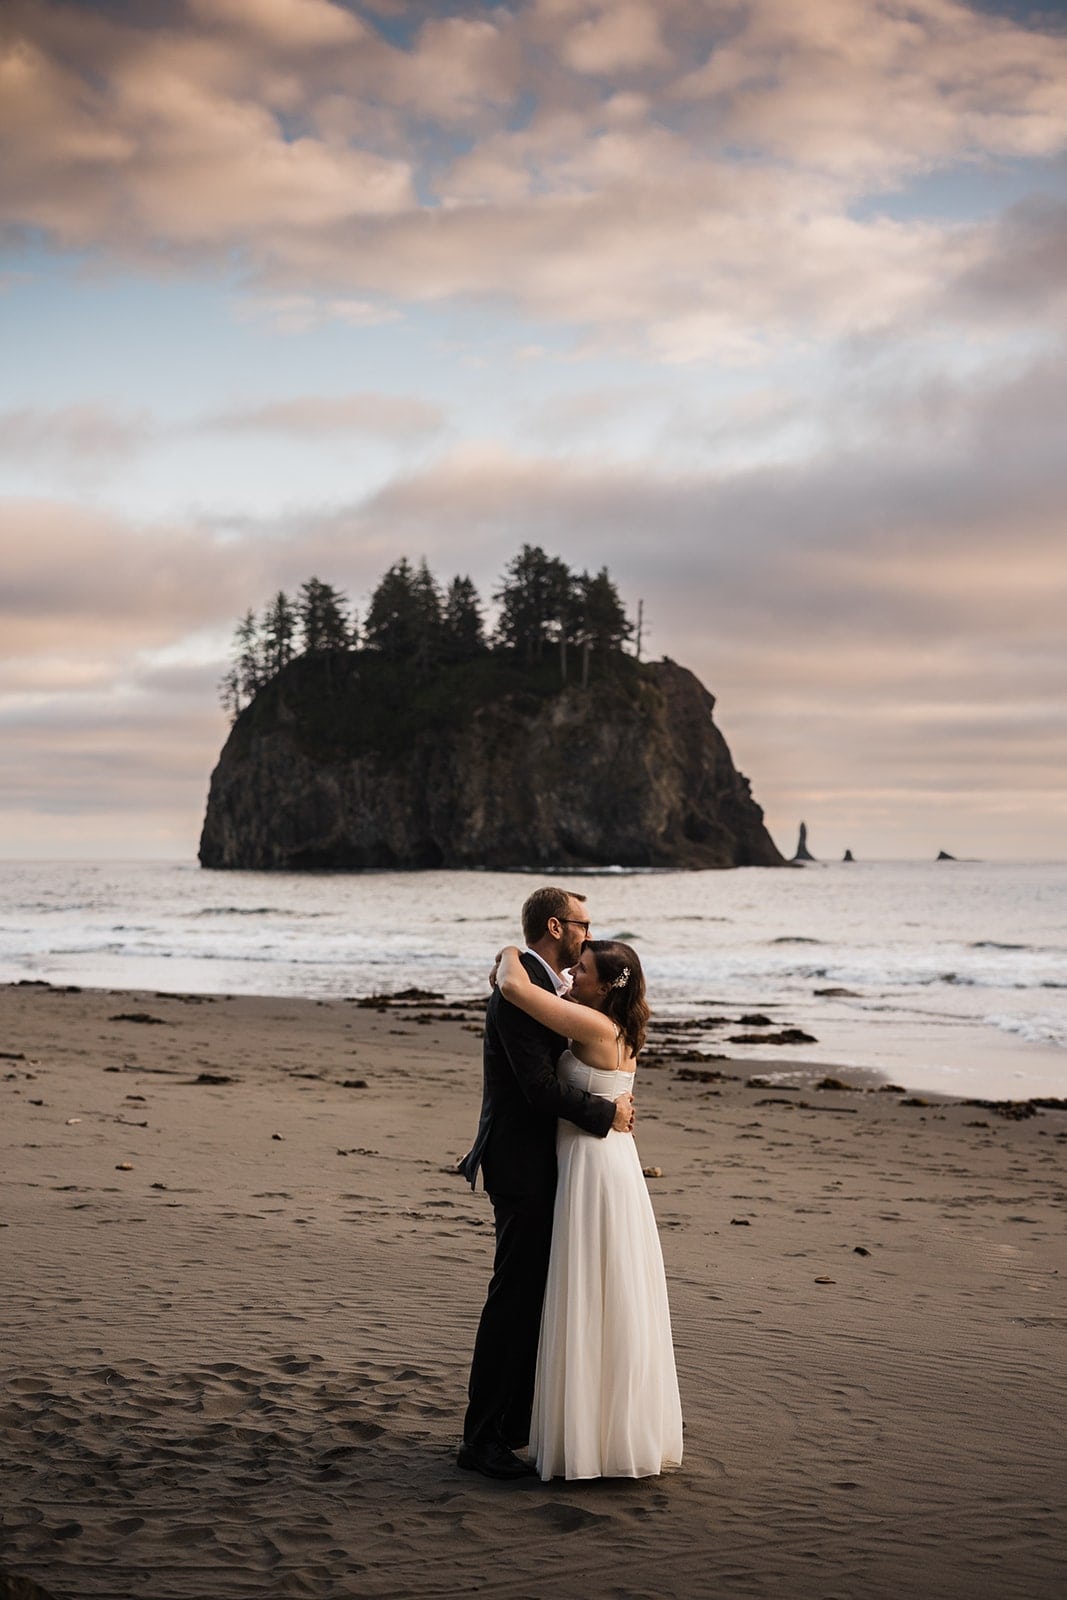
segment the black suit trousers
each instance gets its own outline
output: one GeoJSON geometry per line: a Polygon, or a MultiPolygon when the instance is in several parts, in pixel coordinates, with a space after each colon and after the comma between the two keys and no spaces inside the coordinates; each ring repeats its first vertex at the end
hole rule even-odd
{"type": "Polygon", "coordinates": [[[465,1442],[476,1447],[497,1441],[509,1446],[525,1442],[529,1433],[541,1315],[551,1243],[554,1199],[551,1194],[543,1198],[491,1196],[495,1218],[496,1242],[494,1269],[476,1338],[469,1380],[469,1403],[462,1432],[465,1442]]]}

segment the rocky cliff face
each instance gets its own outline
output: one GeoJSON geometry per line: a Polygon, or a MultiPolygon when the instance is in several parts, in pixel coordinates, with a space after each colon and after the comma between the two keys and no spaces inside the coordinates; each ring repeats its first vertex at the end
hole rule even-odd
{"type": "Polygon", "coordinates": [[[364,654],[300,659],[285,669],[238,718],[213,773],[200,848],[201,865],[213,868],[276,869],[596,867],[609,865],[696,868],[784,864],[711,716],[715,700],[689,671],[670,662],[639,664],[627,657],[587,687],[563,686],[487,659],[443,668],[429,685],[364,654]]]}

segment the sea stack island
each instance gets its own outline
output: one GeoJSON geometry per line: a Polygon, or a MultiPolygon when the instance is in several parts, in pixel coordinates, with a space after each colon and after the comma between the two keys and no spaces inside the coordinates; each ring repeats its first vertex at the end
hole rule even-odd
{"type": "Polygon", "coordinates": [[[575,575],[538,549],[526,545],[507,570],[496,634],[487,642],[473,585],[459,577],[443,593],[426,568],[400,561],[382,578],[358,635],[337,592],[312,578],[293,603],[280,593],[258,623],[250,612],[238,628],[235,664],[222,689],[235,721],[213,773],[198,858],[205,868],[247,870],[626,867],[709,868],[786,865],[764,825],[762,813],[713,720],[714,698],[690,671],[672,661],[642,662],[629,642],[634,633],[607,573],[575,575]],[[556,587],[555,605],[545,602],[546,572],[556,587]]]}

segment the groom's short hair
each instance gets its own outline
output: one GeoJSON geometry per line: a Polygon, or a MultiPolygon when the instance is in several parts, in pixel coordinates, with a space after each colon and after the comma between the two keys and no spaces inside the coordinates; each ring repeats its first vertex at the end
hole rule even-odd
{"type": "Polygon", "coordinates": [[[565,919],[571,900],[585,902],[586,896],[551,886],[547,886],[534,891],[523,904],[521,914],[523,933],[527,944],[532,944],[543,937],[547,931],[547,923],[552,918],[565,919]]]}

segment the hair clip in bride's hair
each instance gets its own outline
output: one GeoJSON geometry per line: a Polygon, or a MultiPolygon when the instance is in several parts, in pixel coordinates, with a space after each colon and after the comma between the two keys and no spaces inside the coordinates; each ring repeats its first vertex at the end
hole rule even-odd
{"type": "Polygon", "coordinates": [[[630,977],[630,968],[625,965],[611,985],[611,989],[621,989],[626,985],[630,977]]]}

